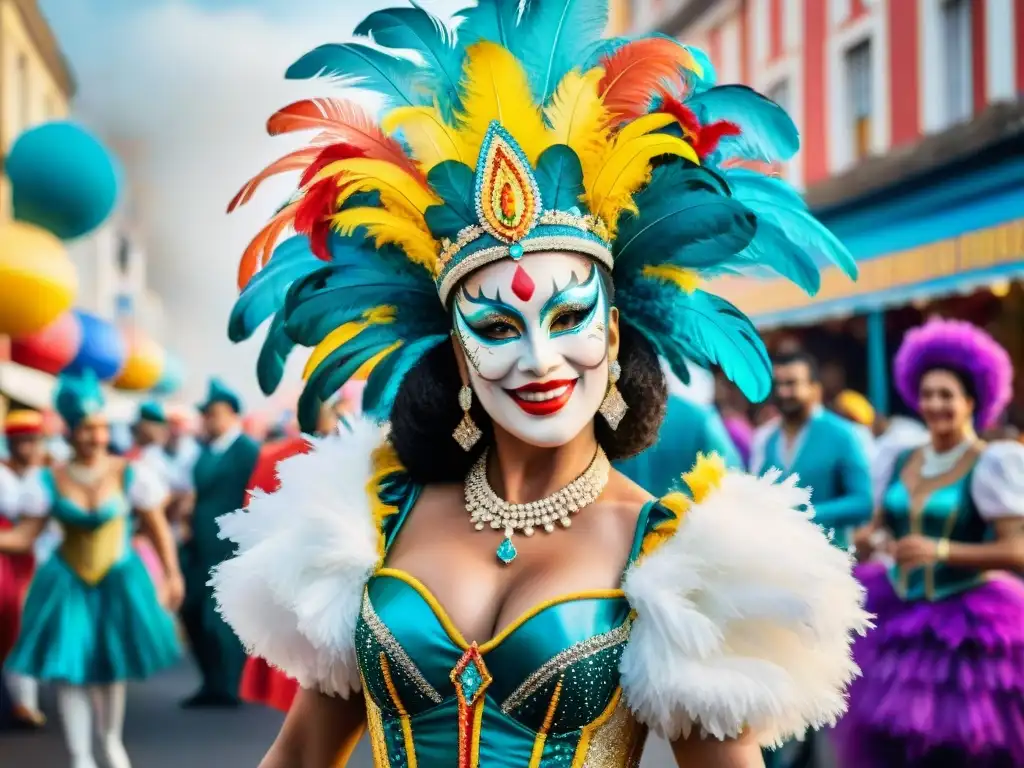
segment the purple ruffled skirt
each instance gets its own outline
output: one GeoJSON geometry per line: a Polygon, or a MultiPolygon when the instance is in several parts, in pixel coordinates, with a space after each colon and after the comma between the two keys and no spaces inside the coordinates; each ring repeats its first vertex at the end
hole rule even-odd
{"type": "Polygon", "coordinates": [[[1024,584],[1011,576],[993,579],[970,590],[939,601],[902,601],[893,590],[884,566],[872,563],[858,567],[857,574],[867,591],[867,608],[875,617],[876,628],[854,644],[854,656],[864,675],[851,686],[849,710],[833,733],[842,768],[1021,768],[1024,764],[1024,584]]]}

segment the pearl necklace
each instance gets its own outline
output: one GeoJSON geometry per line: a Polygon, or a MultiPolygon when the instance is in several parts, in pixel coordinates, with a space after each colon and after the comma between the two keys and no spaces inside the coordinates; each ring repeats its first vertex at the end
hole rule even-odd
{"type": "Polygon", "coordinates": [[[481,531],[488,525],[495,530],[504,529],[505,537],[496,551],[497,558],[507,565],[516,558],[517,552],[512,542],[513,533],[520,531],[529,538],[539,526],[549,533],[554,532],[556,520],[564,529],[571,526],[571,516],[592,503],[600,496],[607,484],[611,466],[603,450],[599,447],[590,465],[578,478],[548,497],[527,503],[510,503],[499,497],[490,486],[486,475],[488,451],[484,453],[471,469],[465,480],[466,509],[476,530],[481,531]]]}

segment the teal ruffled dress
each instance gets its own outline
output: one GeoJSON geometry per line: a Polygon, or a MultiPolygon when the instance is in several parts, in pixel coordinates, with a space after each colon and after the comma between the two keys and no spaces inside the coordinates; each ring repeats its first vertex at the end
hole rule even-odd
{"type": "MultiPolygon", "coordinates": [[[[29,590],[23,610],[22,631],[5,665],[9,671],[45,681],[74,685],[102,685],[145,678],[178,662],[179,646],[173,618],[160,603],[146,567],[131,546],[130,503],[125,491],[116,493],[93,510],[83,509],[60,494],[52,471],[44,470],[40,480],[51,501],[47,513],[62,526],[65,541],[49,560],[39,568],[29,590]]],[[[134,471],[131,466],[125,471],[124,488],[131,489],[134,471]]]]}

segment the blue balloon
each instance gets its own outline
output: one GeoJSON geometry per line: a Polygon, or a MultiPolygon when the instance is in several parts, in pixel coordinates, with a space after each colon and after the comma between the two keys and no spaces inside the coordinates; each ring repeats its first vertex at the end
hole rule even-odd
{"type": "Polygon", "coordinates": [[[50,122],[28,130],[17,138],[5,162],[5,170],[12,184],[14,219],[42,227],[63,240],[73,239],[93,231],[107,219],[117,203],[121,174],[117,161],[98,139],[81,127],[69,122],[50,122]]]}
{"type": "Polygon", "coordinates": [[[119,373],[125,362],[128,350],[124,338],[116,326],[110,322],[83,310],[74,310],[82,329],[82,343],[75,358],[64,372],[70,374],[81,374],[88,370],[93,371],[98,379],[105,381],[113,378],[119,373]]]}

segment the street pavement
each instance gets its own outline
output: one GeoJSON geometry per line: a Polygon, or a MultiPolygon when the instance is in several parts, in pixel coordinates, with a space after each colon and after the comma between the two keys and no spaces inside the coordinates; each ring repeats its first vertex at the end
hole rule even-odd
{"type": "MultiPolygon", "coordinates": [[[[248,706],[236,711],[185,711],[178,708],[178,701],[193,692],[199,677],[186,665],[146,682],[130,687],[124,739],[135,768],[256,768],[280,727],[284,715],[262,707],[248,706]]],[[[43,699],[44,709],[50,717],[50,723],[43,731],[34,733],[0,733],[0,768],[66,768],[68,763],[51,694],[47,691],[43,699]]],[[[668,768],[674,764],[665,744],[651,742],[641,768],[668,768]]],[[[348,768],[373,768],[369,750],[364,742],[348,768]]],[[[423,768],[447,768],[442,765],[423,768]]]]}

